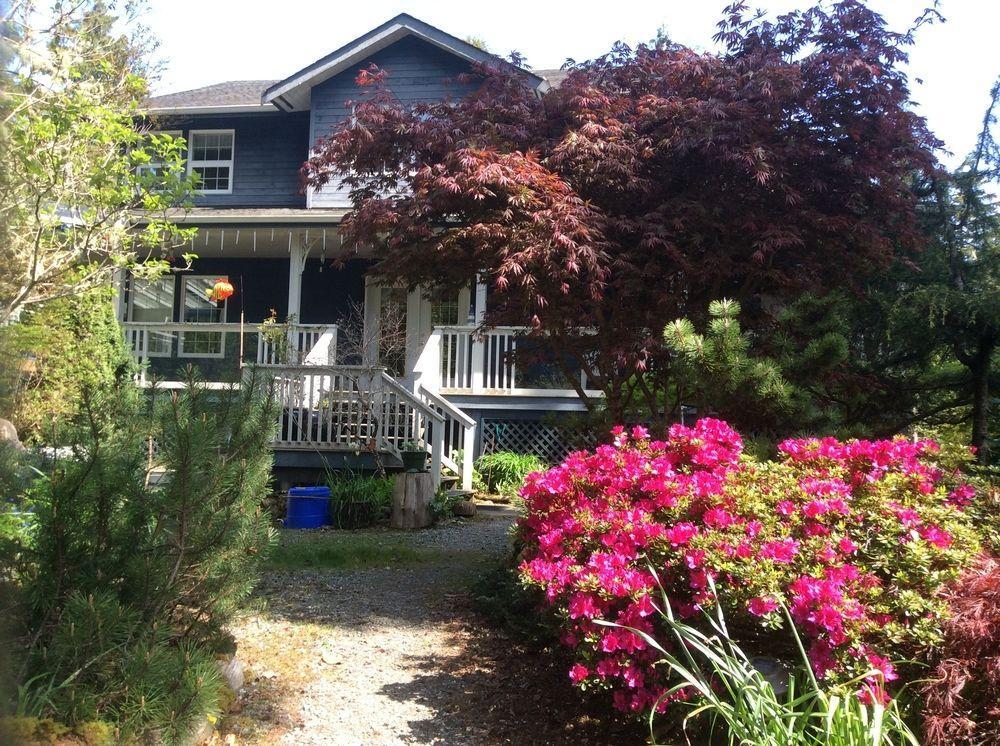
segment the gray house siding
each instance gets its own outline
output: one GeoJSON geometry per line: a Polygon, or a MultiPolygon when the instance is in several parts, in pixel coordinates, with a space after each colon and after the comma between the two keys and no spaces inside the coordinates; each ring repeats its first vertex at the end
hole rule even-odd
{"type": "Polygon", "coordinates": [[[158,130],[181,130],[186,140],[191,129],[235,129],[235,140],[232,194],[199,194],[195,199],[196,206],[217,207],[305,207],[305,196],[300,193],[298,172],[308,155],[309,131],[309,116],[307,112],[286,114],[277,112],[265,114],[165,118],[155,124],[158,130]]]}
{"type": "MultiPolygon", "coordinates": [[[[309,142],[314,143],[320,138],[329,135],[331,130],[351,115],[346,102],[359,99],[363,92],[355,84],[357,72],[373,64],[388,72],[387,87],[403,105],[461,97],[470,91],[471,87],[456,80],[457,76],[470,71],[470,64],[429,43],[411,36],[403,39],[357,64],[350,69],[314,87],[311,92],[311,110],[309,142]]],[[[350,207],[347,190],[334,182],[311,196],[310,207],[350,207]]]]}

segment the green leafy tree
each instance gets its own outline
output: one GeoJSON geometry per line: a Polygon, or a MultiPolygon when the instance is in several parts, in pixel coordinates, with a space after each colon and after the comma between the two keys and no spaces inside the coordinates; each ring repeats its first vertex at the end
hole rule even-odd
{"type": "Polygon", "coordinates": [[[152,248],[186,244],[193,231],[178,228],[165,218],[169,210],[186,202],[193,185],[184,168],[182,140],[165,135],[152,135],[137,124],[138,107],[146,95],[147,56],[152,47],[144,31],[135,24],[133,4],[124,5],[111,0],[58,0],[45,10],[30,0],[13,0],[0,18],[4,67],[0,91],[0,265],[0,324],[16,317],[22,308],[106,284],[111,268],[144,265],[143,272],[163,271],[163,262],[152,261],[152,248]],[[141,230],[137,230],[131,215],[140,210],[149,218],[141,230]]]}
{"type": "Polygon", "coordinates": [[[900,294],[896,309],[896,326],[932,333],[944,350],[965,369],[967,374],[960,401],[971,409],[971,443],[978,451],[981,464],[990,462],[990,408],[1000,364],[997,353],[1000,346],[1000,212],[994,193],[1000,178],[1000,146],[994,136],[1000,102],[1000,83],[999,79],[991,90],[990,101],[976,145],[964,164],[953,173],[934,176],[924,186],[923,216],[932,243],[918,260],[918,268],[900,294]]]}
{"type": "Polygon", "coordinates": [[[0,329],[0,350],[12,364],[0,367],[3,379],[0,383],[0,407],[14,423],[23,442],[59,443],[63,435],[62,428],[70,423],[82,404],[86,392],[108,388],[120,383],[131,381],[136,370],[134,360],[125,344],[121,329],[115,317],[110,288],[103,287],[29,307],[18,322],[0,329]]]}

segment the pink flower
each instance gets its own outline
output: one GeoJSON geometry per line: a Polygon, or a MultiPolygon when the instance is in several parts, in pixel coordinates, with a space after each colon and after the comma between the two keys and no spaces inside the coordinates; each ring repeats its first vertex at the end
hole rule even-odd
{"type": "Polygon", "coordinates": [[[780,564],[787,564],[792,562],[798,551],[799,542],[791,538],[769,542],[762,545],[760,552],[761,557],[772,560],[780,564]]]}
{"type": "Polygon", "coordinates": [[[869,664],[880,673],[883,682],[889,682],[898,679],[898,675],[895,670],[893,664],[887,659],[874,653],[868,652],[866,658],[869,664]]]}
{"type": "Polygon", "coordinates": [[[938,526],[931,525],[925,526],[919,529],[920,536],[929,543],[939,549],[946,549],[950,547],[952,543],[952,536],[938,526]]]}
{"type": "Polygon", "coordinates": [[[857,694],[859,701],[866,706],[872,706],[877,702],[881,705],[886,705],[891,700],[884,688],[876,684],[866,684],[857,694]]]}
{"type": "Polygon", "coordinates": [[[773,597],[757,597],[750,600],[748,606],[748,610],[753,614],[757,616],[763,616],[774,611],[778,608],[778,603],[773,597]]]}
{"type": "Polygon", "coordinates": [[[851,539],[844,537],[838,543],[838,549],[845,554],[852,554],[857,551],[858,547],[851,539]]]}
{"type": "Polygon", "coordinates": [[[723,508],[715,507],[705,511],[702,518],[705,524],[712,528],[724,528],[734,524],[736,521],[735,517],[723,508]]]}
{"type": "Polygon", "coordinates": [[[577,592],[571,598],[569,604],[569,615],[571,619],[582,618],[586,618],[591,619],[600,616],[602,612],[592,595],[584,592],[577,592]]]}
{"type": "Polygon", "coordinates": [[[921,522],[920,516],[915,510],[908,508],[896,508],[894,512],[897,518],[904,528],[910,529],[919,526],[921,522]]]}
{"type": "Polygon", "coordinates": [[[974,500],[976,496],[975,488],[968,484],[962,484],[950,492],[947,499],[948,503],[960,509],[964,508],[974,500]]]}
{"type": "Polygon", "coordinates": [[[697,533],[697,528],[693,523],[687,522],[683,522],[670,527],[664,532],[664,537],[674,546],[679,546],[688,543],[697,533]]]}
{"type": "Polygon", "coordinates": [[[707,553],[703,550],[691,550],[685,554],[684,560],[686,565],[689,569],[694,569],[702,566],[707,553]]]}
{"type": "Polygon", "coordinates": [[[587,667],[579,663],[574,664],[569,671],[569,677],[574,684],[578,684],[587,678],[590,673],[587,667]]]}

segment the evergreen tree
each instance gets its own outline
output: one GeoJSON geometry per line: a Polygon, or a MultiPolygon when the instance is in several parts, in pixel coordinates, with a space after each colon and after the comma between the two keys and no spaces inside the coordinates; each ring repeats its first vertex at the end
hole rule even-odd
{"type": "Polygon", "coordinates": [[[222,628],[253,588],[259,561],[274,538],[269,518],[261,506],[270,478],[270,441],[276,416],[270,388],[250,374],[238,388],[211,391],[190,375],[185,391],[152,394],[152,401],[136,396],[133,383],[86,392],[75,432],[74,458],[59,460],[31,492],[37,508],[33,543],[23,549],[29,560],[19,580],[26,597],[21,636],[30,643],[17,680],[41,711],[68,723],[104,717],[120,724],[126,736],[157,730],[169,741],[183,741],[192,724],[214,708],[221,687],[212,656],[231,645],[222,628]]]}

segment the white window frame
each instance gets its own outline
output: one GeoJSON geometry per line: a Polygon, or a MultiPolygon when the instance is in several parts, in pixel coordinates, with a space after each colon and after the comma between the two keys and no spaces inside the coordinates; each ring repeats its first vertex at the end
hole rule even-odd
{"type": "Polygon", "coordinates": [[[189,175],[193,173],[195,167],[229,167],[228,189],[224,190],[216,189],[198,189],[196,193],[206,195],[213,195],[232,194],[235,171],[235,129],[193,129],[188,132],[187,168],[189,175]],[[201,134],[228,134],[232,137],[231,156],[230,160],[194,160],[194,137],[201,134]]]}
{"type": "MultiPolygon", "coordinates": [[[[219,353],[187,352],[184,349],[185,330],[179,333],[177,357],[194,358],[209,358],[220,359],[225,357],[226,337],[226,332],[198,332],[193,329],[188,332],[216,334],[220,335],[220,349],[219,353]]],[[[184,317],[185,309],[185,296],[188,286],[188,280],[224,277],[228,280],[228,275],[186,275],[181,275],[180,305],[179,318],[181,323],[188,324],[196,324],[200,322],[187,322],[184,317]]],[[[215,323],[226,323],[228,308],[228,298],[222,302],[222,312],[220,321],[215,323]]]]}
{"type": "MultiPolygon", "coordinates": [[[[151,171],[156,168],[164,165],[164,161],[152,160],[148,163],[137,166],[136,170],[137,174],[141,175],[145,172],[151,171]]],[[[147,136],[164,135],[168,135],[177,138],[183,137],[183,130],[154,130],[147,133],[147,136]]]]}
{"type": "MultiPolygon", "coordinates": [[[[173,344],[174,332],[170,331],[146,330],[145,334],[155,334],[170,338],[165,351],[156,351],[146,350],[146,357],[169,358],[173,356],[173,344]]],[[[129,276],[127,320],[131,323],[134,319],[134,304],[136,293],[136,283],[144,281],[134,276],[129,276]]],[[[157,281],[165,279],[171,279],[171,303],[168,320],[161,323],[168,324],[173,323],[174,313],[174,303],[176,288],[176,277],[170,273],[157,278],[157,281]]]]}

